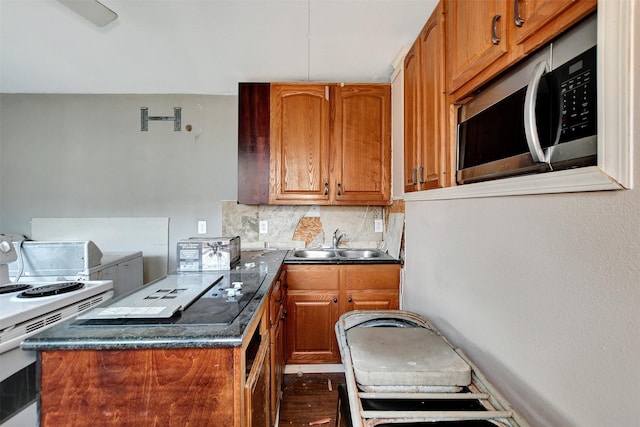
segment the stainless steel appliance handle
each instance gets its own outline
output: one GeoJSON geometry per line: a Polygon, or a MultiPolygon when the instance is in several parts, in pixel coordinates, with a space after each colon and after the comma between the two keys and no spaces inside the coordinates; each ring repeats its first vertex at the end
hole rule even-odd
{"type": "Polygon", "coordinates": [[[525,134],[529,150],[534,162],[546,162],[545,155],[540,143],[536,125],[536,117],[535,110],[538,88],[542,77],[549,69],[548,65],[546,61],[542,61],[537,64],[534,71],[526,91],[524,116],[525,134]]]}

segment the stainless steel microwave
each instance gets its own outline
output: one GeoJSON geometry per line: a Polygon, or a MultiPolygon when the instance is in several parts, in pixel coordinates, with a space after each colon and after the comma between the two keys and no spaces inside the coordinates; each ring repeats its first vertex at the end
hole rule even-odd
{"type": "Polygon", "coordinates": [[[597,164],[596,14],[593,14],[548,45],[538,50],[523,62],[517,65],[481,91],[469,102],[459,109],[457,131],[458,156],[456,177],[458,184],[464,184],[532,173],[538,173],[597,164]]]}

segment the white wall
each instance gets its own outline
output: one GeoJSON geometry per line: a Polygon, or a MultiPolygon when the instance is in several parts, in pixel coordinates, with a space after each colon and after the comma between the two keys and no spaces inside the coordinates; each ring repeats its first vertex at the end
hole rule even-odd
{"type": "MultiPolygon", "coordinates": [[[[640,363],[640,193],[637,189],[625,191],[489,198],[446,201],[406,201],[406,279],[402,307],[425,315],[455,344],[462,348],[534,426],[640,426],[640,363]]],[[[635,165],[640,164],[639,135],[635,132],[635,165]]],[[[635,168],[635,182],[640,182],[640,172],[635,168]]]]}
{"type": "Polygon", "coordinates": [[[207,220],[209,236],[221,235],[221,200],[236,199],[237,193],[237,96],[179,95],[68,95],[0,94],[0,107],[0,232],[30,235],[32,217],[170,217],[169,271],[175,270],[175,248],[177,240],[197,234],[197,220],[207,220]],[[140,132],[140,110],[142,106],[149,107],[149,116],[173,116],[173,107],[182,107],[182,132],[173,132],[173,122],[151,121],[147,132],[140,132]],[[199,138],[183,129],[188,124],[202,131],[199,138]]]}

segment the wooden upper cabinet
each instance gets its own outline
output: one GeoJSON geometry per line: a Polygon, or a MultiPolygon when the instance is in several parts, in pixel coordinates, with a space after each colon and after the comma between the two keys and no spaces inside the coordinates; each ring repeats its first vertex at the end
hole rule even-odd
{"type": "Polygon", "coordinates": [[[330,137],[329,118],[329,86],[320,84],[271,84],[271,124],[270,129],[271,143],[269,195],[269,203],[295,203],[308,202],[322,204],[329,200],[329,141],[330,137]]]}
{"type": "Polygon", "coordinates": [[[270,163],[269,204],[309,204],[382,205],[391,203],[391,101],[390,84],[357,84],[343,85],[331,84],[275,83],[271,86],[271,119],[270,134],[271,140],[270,163]]]}
{"type": "Polygon", "coordinates": [[[596,10],[598,0],[444,0],[446,26],[447,78],[447,92],[453,95],[453,100],[459,100],[467,96],[510,66],[554,38],[592,12],[596,10]]]}
{"type": "Polygon", "coordinates": [[[333,107],[334,111],[332,149],[331,192],[336,203],[347,204],[387,204],[391,200],[391,90],[389,85],[360,85],[338,85],[334,87],[333,107]]]}
{"type": "Polygon", "coordinates": [[[506,66],[510,47],[511,28],[509,20],[512,15],[507,0],[475,0],[471,1],[445,0],[444,4],[446,19],[446,59],[447,72],[450,77],[447,82],[447,91],[452,93],[476,76],[489,72],[493,69],[502,69],[506,66]]]}
{"type": "Polygon", "coordinates": [[[561,32],[595,10],[597,6],[597,0],[514,0],[514,7],[513,24],[515,28],[515,43],[523,45],[523,53],[529,53],[552,39],[561,32]]]}
{"type": "Polygon", "coordinates": [[[418,188],[417,176],[419,157],[419,153],[418,149],[421,138],[421,115],[422,109],[420,101],[420,86],[422,83],[420,76],[420,38],[418,38],[407,53],[404,60],[404,144],[404,192],[416,191],[418,188]]]}
{"type": "Polygon", "coordinates": [[[447,135],[445,123],[446,117],[445,101],[444,34],[444,25],[441,7],[438,5],[420,34],[420,62],[421,76],[424,81],[421,86],[422,92],[422,118],[424,126],[421,132],[420,164],[418,168],[417,179],[420,190],[447,187],[448,171],[447,166],[448,152],[447,135]]]}
{"type": "Polygon", "coordinates": [[[440,188],[448,185],[448,153],[445,100],[444,65],[444,51],[443,16],[439,4],[425,25],[411,49],[405,57],[404,68],[405,145],[404,172],[404,192],[440,188]]]}

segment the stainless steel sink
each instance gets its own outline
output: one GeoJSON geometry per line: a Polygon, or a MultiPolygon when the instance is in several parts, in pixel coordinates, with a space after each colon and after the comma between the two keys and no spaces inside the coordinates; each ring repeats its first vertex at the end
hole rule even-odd
{"type": "Polygon", "coordinates": [[[336,252],[332,250],[323,250],[319,249],[317,250],[298,250],[294,251],[293,256],[298,258],[317,259],[321,259],[336,258],[336,252]]]}
{"type": "Polygon", "coordinates": [[[290,252],[287,259],[293,262],[327,263],[356,262],[381,262],[379,261],[389,262],[398,261],[387,254],[377,249],[343,249],[320,248],[316,249],[301,249],[290,252]]]}
{"type": "Polygon", "coordinates": [[[351,259],[358,258],[375,258],[379,257],[384,254],[380,253],[382,252],[366,249],[351,249],[347,250],[342,250],[338,252],[340,256],[351,259]]]}

